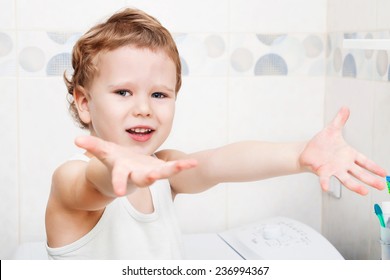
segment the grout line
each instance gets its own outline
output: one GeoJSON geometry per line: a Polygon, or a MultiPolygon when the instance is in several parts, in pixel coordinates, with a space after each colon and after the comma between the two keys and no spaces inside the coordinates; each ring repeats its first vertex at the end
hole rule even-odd
{"type": "MultiPolygon", "coordinates": [[[[231,74],[230,63],[227,63],[227,70],[226,75],[227,73],[226,86],[226,138],[226,142],[229,143],[231,139],[230,138],[230,116],[229,112],[230,104],[230,97],[231,91],[229,85],[231,81],[231,74]]],[[[228,55],[231,54],[231,17],[231,0],[229,0],[227,8],[228,9],[227,14],[228,18],[227,19],[227,33],[226,52],[228,55]]],[[[229,194],[230,194],[229,190],[231,186],[227,183],[225,186],[225,229],[229,229],[229,220],[230,222],[229,213],[229,206],[230,198],[229,194]]],[[[229,60],[229,56],[227,59],[229,60]]]]}
{"type": "Polygon", "coordinates": [[[20,137],[21,133],[20,122],[20,74],[18,64],[18,55],[17,51],[19,50],[19,29],[18,14],[17,10],[18,6],[17,4],[18,0],[15,0],[14,3],[15,31],[15,46],[16,52],[15,57],[16,85],[16,125],[17,127],[16,132],[17,152],[16,150],[17,155],[16,164],[17,165],[16,170],[16,174],[17,178],[16,179],[18,194],[18,236],[18,244],[21,245],[21,230],[22,226],[21,215],[21,210],[22,202],[21,195],[22,191],[21,184],[21,159],[20,148],[21,144],[20,137]]]}

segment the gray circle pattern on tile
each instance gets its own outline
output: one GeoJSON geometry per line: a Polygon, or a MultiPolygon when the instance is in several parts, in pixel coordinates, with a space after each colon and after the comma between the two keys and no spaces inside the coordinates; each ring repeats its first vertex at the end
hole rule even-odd
{"type": "Polygon", "coordinates": [[[319,36],[311,35],[310,35],[303,41],[303,45],[305,49],[306,55],[307,57],[311,58],[318,57],[322,52],[324,47],[321,39],[319,36]]]}
{"type": "Polygon", "coordinates": [[[46,74],[49,76],[62,76],[66,70],[66,75],[70,75],[73,73],[73,69],[71,64],[71,60],[72,58],[70,53],[62,53],[56,55],[50,59],[47,65],[46,70],[46,74]]]}
{"type": "Polygon", "coordinates": [[[256,34],[257,39],[264,44],[268,46],[269,46],[280,43],[281,42],[285,39],[287,35],[285,34],[256,34]]]}
{"type": "Polygon", "coordinates": [[[188,76],[189,74],[189,69],[188,64],[184,58],[182,57],[180,57],[181,65],[181,74],[184,76],[188,76]]]}
{"type": "Polygon", "coordinates": [[[387,51],[383,50],[379,50],[376,57],[376,69],[379,75],[382,77],[386,74],[389,61],[387,51]]]}
{"type": "Polygon", "coordinates": [[[288,69],[287,65],[285,61],[281,56],[274,54],[268,54],[263,56],[256,62],[256,63],[254,72],[256,76],[271,75],[287,75],[288,73],[288,69]]]}
{"type": "Polygon", "coordinates": [[[22,49],[20,53],[19,54],[19,64],[25,71],[32,72],[36,72],[44,68],[45,62],[45,56],[44,52],[40,48],[34,47],[27,47],[23,49],[22,49]]]}
{"type": "Polygon", "coordinates": [[[354,79],[357,75],[356,63],[354,58],[352,54],[348,54],[344,59],[343,65],[342,76],[345,77],[354,77],[354,79]]]}
{"type": "Polygon", "coordinates": [[[207,51],[209,57],[215,58],[221,56],[225,51],[226,47],[224,39],[220,36],[216,35],[210,35],[205,39],[204,43],[206,47],[207,51]]]}
{"type": "Polygon", "coordinates": [[[248,70],[252,67],[254,60],[253,53],[252,55],[251,51],[245,48],[239,48],[235,50],[234,51],[231,56],[231,65],[236,71],[240,72],[244,72],[248,70]]]}
{"type": "Polygon", "coordinates": [[[5,33],[1,32],[0,33],[0,57],[8,55],[11,52],[13,48],[13,42],[10,36],[5,33]]]}

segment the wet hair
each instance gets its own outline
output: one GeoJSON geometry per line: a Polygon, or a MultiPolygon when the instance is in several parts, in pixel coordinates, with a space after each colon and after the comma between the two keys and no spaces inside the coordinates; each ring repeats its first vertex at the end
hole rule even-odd
{"type": "Polygon", "coordinates": [[[97,72],[96,61],[99,54],[106,51],[111,51],[124,46],[133,46],[139,48],[147,48],[153,51],[160,50],[164,51],[174,63],[176,68],[176,82],[175,91],[178,92],[181,86],[181,63],[177,47],[169,31],[155,18],[138,9],[126,8],[114,14],[104,22],[96,25],[84,34],[76,43],[73,49],[72,56],[72,60],[73,74],[69,79],[64,72],[64,78],[68,91],[69,110],[72,116],[82,129],[89,127],[80,119],[73,97],[74,90],[82,90],[90,86],[97,72]]]}

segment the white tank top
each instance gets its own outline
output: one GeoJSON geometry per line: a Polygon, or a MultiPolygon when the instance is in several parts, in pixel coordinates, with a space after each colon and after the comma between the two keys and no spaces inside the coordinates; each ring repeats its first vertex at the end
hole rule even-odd
{"type": "MultiPolygon", "coordinates": [[[[108,205],[99,221],[91,231],[76,241],[68,245],[62,247],[54,248],[47,247],[47,251],[50,259],[136,259],[140,260],[145,259],[178,259],[182,258],[181,234],[174,210],[170,186],[168,180],[159,180],[149,187],[151,194],[154,207],[154,212],[150,214],[141,213],[134,208],[128,200],[126,196],[118,198],[108,205]]],[[[81,155],[71,160],[78,160],[89,161],[88,157],[81,155]]]]}

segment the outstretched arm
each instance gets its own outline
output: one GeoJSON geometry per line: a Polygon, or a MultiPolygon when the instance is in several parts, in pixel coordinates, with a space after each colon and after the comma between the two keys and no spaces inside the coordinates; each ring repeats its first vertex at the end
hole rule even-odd
{"type": "Polygon", "coordinates": [[[220,148],[187,155],[177,151],[161,152],[160,157],[166,160],[193,158],[199,162],[197,167],[179,174],[171,178],[171,185],[176,193],[192,193],[202,191],[218,183],[225,182],[254,181],[272,177],[303,172],[312,172],[319,176],[321,186],[324,190],[328,189],[330,177],[334,175],[349,189],[363,195],[368,192],[363,183],[380,190],[385,187],[385,182],[376,176],[385,177],[386,171],[347,144],[341,134],[349,115],[349,109],[342,108],[332,122],[308,142],[294,143],[273,143],[256,141],[235,143],[220,148]]]}

